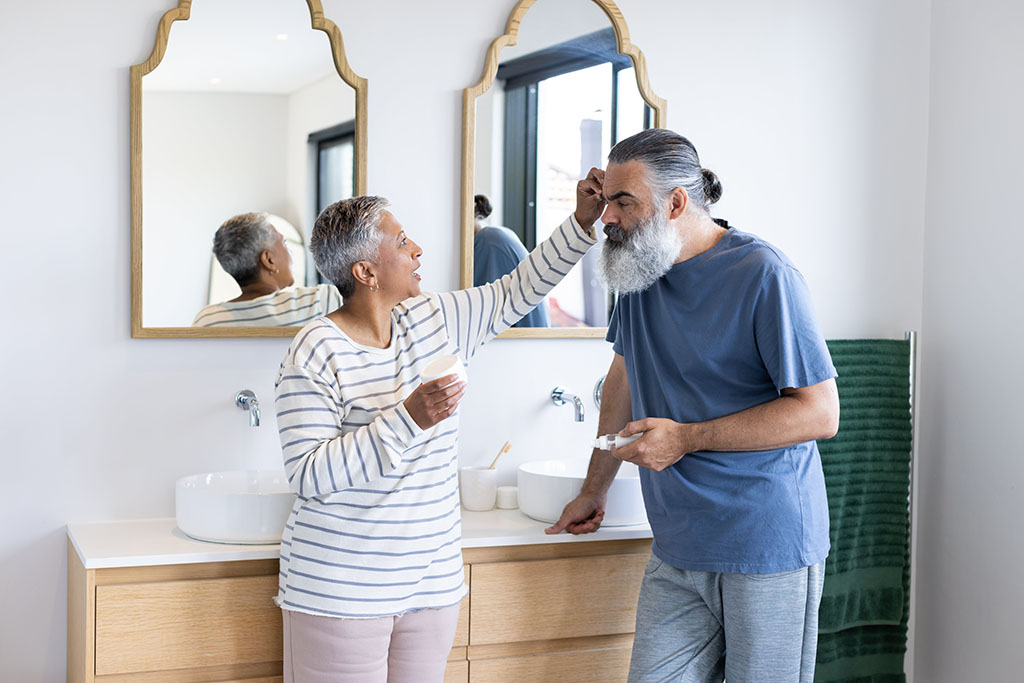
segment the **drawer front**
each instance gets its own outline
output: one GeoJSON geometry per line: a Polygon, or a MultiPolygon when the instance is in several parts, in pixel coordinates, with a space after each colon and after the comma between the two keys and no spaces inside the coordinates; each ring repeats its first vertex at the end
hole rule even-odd
{"type": "MultiPolygon", "coordinates": [[[[469,612],[470,598],[468,594],[461,602],[460,607],[457,628],[453,643],[453,647],[466,647],[469,643],[469,612]]],[[[467,586],[470,586],[470,569],[468,565],[464,565],[464,573],[467,586]]]]}
{"type": "Polygon", "coordinates": [[[206,667],[247,663],[280,661],[282,657],[282,623],[279,609],[272,600],[277,591],[278,579],[277,575],[97,586],[96,591],[96,675],[206,667]]]}
{"type": "Polygon", "coordinates": [[[550,683],[554,681],[585,681],[589,683],[621,683],[627,679],[631,652],[630,648],[549,653],[515,657],[507,657],[470,661],[469,683],[550,683]]]}
{"type": "Polygon", "coordinates": [[[446,668],[444,676],[444,683],[468,683],[469,677],[469,662],[465,660],[454,660],[448,662],[446,668]]]}
{"type": "Polygon", "coordinates": [[[514,562],[472,565],[472,597],[470,607],[470,644],[477,645],[630,633],[634,632],[636,603],[648,554],[629,554],[553,560],[514,562]]]}

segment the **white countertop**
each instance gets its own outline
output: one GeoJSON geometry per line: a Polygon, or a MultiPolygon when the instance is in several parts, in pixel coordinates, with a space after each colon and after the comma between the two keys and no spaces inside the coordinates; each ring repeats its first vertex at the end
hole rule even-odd
{"type": "MultiPolygon", "coordinates": [[[[68,524],[68,535],[86,569],[229,561],[278,558],[279,544],[257,545],[238,545],[211,543],[192,539],[178,529],[174,517],[140,520],[68,524]]],[[[652,533],[648,524],[616,527],[603,527],[594,533],[576,536],[570,534],[546,535],[543,531],[549,524],[533,520],[517,510],[494,510],[487,512],[473,512],[462,510],[463,548],[468,548],[651,538],[652,533]]]]}

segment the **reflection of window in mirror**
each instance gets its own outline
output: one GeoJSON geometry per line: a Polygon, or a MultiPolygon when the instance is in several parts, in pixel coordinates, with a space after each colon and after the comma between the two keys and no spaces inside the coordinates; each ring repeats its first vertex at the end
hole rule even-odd
{"type": "MultiPolygon", "coordinates": [[[[492,135],[502,141],[491,149],[490,172],[503,178],[498,192],[495,181],[490,182],[495,196],[495,220],[515,232],[528,251],[547,237],[575,207],[575,184],[593,167],[603,167],[608,152],[617,141],[651,126],[653,113],[638,91],[631,59],[618,53],[613,28],[594,31],[500,62],[495,81],[495,100],[492,113],[492,135]]],[[[552,327],[606,327],[614,300],[595,276],[598,250],[593,250],[547,297],[552,327]]]]}
{"type": "MultiPolygon", "coordinates": [[[[319,215],[327,206],[341,200],[354,197],[354,121],[349,121],[344,123],[311,133],[308,138],[311,156],[315,161],[315,214],[319,215]]],[[[328,282],[315,268],[311,255],[306,255],[308,266],[306,284],[324,283],[328,282]]],[[[306,238],[311,237],[312,223],[306,238]]]]}
{"type": "Polygon", "coordinates": [[[353,196],[354,152],[354,120],[309,134],[309,142],[316,159],[317,194],[316,203],[318,213],[333,203],[353,196]]]}

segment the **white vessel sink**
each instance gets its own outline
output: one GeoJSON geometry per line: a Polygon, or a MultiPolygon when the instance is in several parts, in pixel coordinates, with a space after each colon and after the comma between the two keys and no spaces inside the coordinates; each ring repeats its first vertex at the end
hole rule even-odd
{"type": "MultiPolygon", "coordinates": [[[[553,523],[558,520],[565,505],[580,493],[586,474],[589,460],[584,459],[564,460],[543,460],[524,463],[518,469],[518,496],[520,511],[536,520],[553,523]]],[[[642,497],[638,467],[625,461],[620,468],[609,490],[603,526],[618,526],[648,523],[642,497]]]]}
{"type": "Polygon", "coordinates": [[[233,471],[205,473],[183,477],[176,482],[175,495],[177,525],[181,531],[195,539],[220,543],[263,544],[280,542],[286,521],[296,497],[290,490],[284,471],[265,470],[261,471],[233,471]]]}

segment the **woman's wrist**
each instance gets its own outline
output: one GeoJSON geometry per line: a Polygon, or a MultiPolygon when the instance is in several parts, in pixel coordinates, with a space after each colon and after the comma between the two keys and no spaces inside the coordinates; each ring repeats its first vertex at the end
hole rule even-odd
{"type": "Polygon", "coordinates": [[[572,218],[576,225],[592,240],[596,240],[596,233],[594,227],[593,220],[588,223],[581,220],[577,212],[573,212],[572,218]]]}

